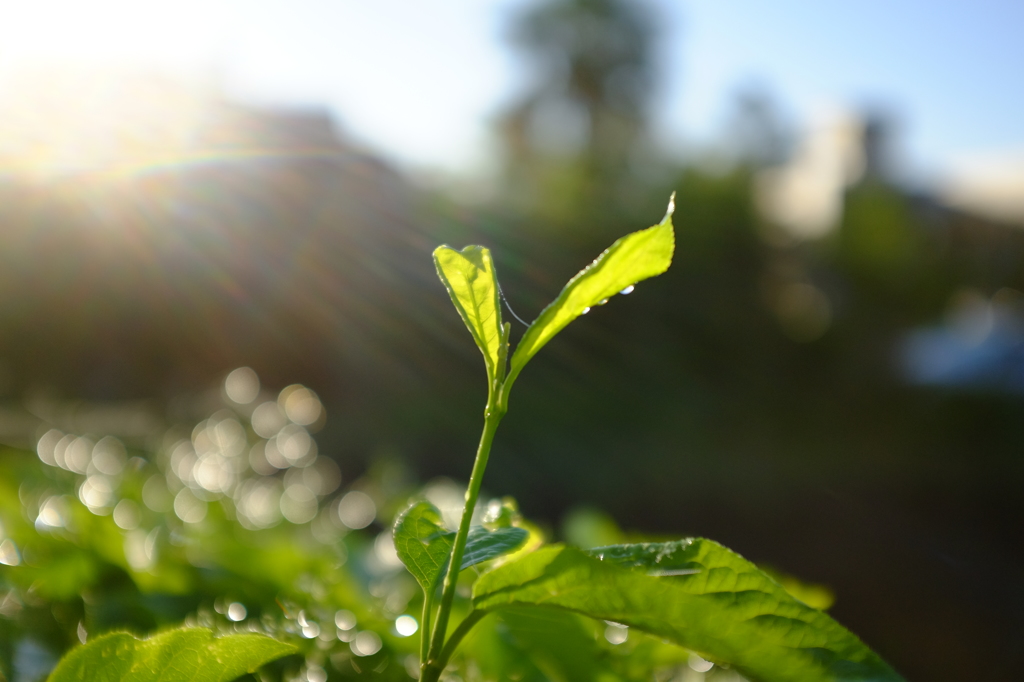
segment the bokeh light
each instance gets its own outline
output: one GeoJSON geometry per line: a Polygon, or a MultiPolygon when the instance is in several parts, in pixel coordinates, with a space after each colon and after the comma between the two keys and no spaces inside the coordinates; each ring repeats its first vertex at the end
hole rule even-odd
{"type": "Polygon", "coordinates": [[[355,616],[351,611],[342,609],[337,611],[334,616],[334,621],[338,629],[345,631],[352,630],[357,624],[357,620],[355,616]]]}
{"type": "Polygon", "coordinates": [[[395,621],[395,629],[398,634],[403,637],[408,637],[413,635],[418,631],[419,627],[418,621],[413,617],[409,615],[401,615],[395,621]]]}
{"type": "Polygon", "coordinates": [[[21,562],[21,558],[19,550],[16,544],[9,537],[0,541],[0,563],[9,566],[18,566],[21,562]]]}
{"type": "Polygon", "coordinates": [[[139,526],[141,519],[141,514],[137,503],[130,499],[122,499],[115,506],[113,512],[113,519],[117,526],[125,530],[134,530],[139,526]]]}
{"type": "Polygon", "coordinates": [[[236,622],[244,620],[247,614],[247,610],[244,605],[238,602],[233,602],[228,606],[226,615],[231,620],[236,622]]]}
{"type": "Polygon", "coordinates": [[[337,507],[337,515],[341,522],[347,527],[354,530],[358,530],[366,527],[373,522],[377,512],[375,504],[370,496],[363,492],[356,490],[346,493],[339,501],[337,507]]]}
{"type": "Polygon", "coordinates": [[[359,657],[371,656],[377,653],[381,648],[383,643],[379,635],[371,630],[365,630],[358,633],[350,645],[352,653],[359,657]]]}
{"type": "Polygon", "coordinates": [[[257,374],[250,367],[242,367],[234,370],[227,375],[224,386],[227,397],[232,401],[241,405],[245,405],[254,401],[259,395],[260,384],[257,374]]]}

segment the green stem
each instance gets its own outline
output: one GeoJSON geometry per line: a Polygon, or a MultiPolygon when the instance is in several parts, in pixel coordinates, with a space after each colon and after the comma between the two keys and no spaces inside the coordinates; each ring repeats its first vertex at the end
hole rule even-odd
{"type": "Polygon", "coordinates": [[[421,666],[425,664],[427,659],[429,638],[431,630],[430,627],[431,611],[433,604],[434,589],[424,590],[424,600],[421,618],[420,652],[420,660],[421,666]]]}
{"type": "Polygon", "coordinates": [[[459,644],[480,619],[487,615],[488,611],[473,610],[456,628],[452,633],[439,656],[422,667],[421,682],[433,681],[438,679],[459,644]]]}
{"type": "Polygon", "coordinates": [[[456,587],[474,510],[478,499],[481,485],[495,433],[504,413],[493,406],[497,401],[492,399],[497,391],[492,391],[485,413],[484,427],[466,495],[466,503],[458,531],[444,582],[441,600],[420,682],[436,682],[444,666],[438,668],[444,646],[450,612],[455,595],[456,587]]]}
{"type": "Polygon", "coordinates": [[[473,610],[457,627],[449,638],[436,662],[436,667],[439,672],[443,670],[447,664],[449,659],[463,639],[477,622],[487,614],[487,611],[473,610]]]}

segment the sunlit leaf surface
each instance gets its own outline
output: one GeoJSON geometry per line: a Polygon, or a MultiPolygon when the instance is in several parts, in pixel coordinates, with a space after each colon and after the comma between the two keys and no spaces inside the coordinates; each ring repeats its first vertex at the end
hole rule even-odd
{"type": "Polygon", "coordinates": [[[665,272],[671,263],[674,250],[674,236],[672,218],[674,203],[670,203],[669,208],[663,220],[657,225],[628,235],[616,241],[594,261],[570,280],[556,299],[546,307],[528,329],[520,341],[511,360],[510,375],[513,379],[523,367],[545,344],[574,319],[617,294],[627,292],[638,282],[665,272]]]}
{"type": "Polygon", "coordinates": [[[699,539],[667,543],[613,546],[584,552],[570,547],[550,546],[500,567],[478,579],[474,587],[474,603],[477,609],[491,610],[507,606],[537,605],[559,608],[633,627],[686,647],[713,661],[730,664],[753,679],[769,682],[793,682],[810,680],[895,682],[902,679],[855,636],[825,614],[791,597],[783,588],[745,559],[712,541],[699,539]]]}
{"type": "Polygon", "coordinates": [[[49,678],[49,682],[78,682],[87,680],[99,682],[229,682],[246,673],[253,672],[262,665],[296,651],[293,646],[260,634],[238,634],[215,638],[210,630],[203,628],[170,630],[142,641],[127,633],[110,633],[71,651],[59,664],[49,678]]]}
{"type": "Polygon", "coordinates": [[[488,249],[478,246],[467,246],[461,252],[446,246],[440,246],[433,253],[438,274],[449,293],[452,300],[484,356],[490,380],[495,379],[500,363],[502,333],[498,287],[492,259],[488,249]]]}

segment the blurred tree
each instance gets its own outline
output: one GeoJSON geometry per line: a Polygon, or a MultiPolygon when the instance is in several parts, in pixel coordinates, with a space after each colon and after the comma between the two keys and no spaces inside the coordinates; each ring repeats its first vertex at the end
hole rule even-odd
{"type": "Polygon", "coordinates": [[[508,153],[508,187],[517,203],[543,207],[556,218],[569,215],[581,199],[600,200],[608,186],[620,182],[630,169],[630,158],[644,141],[655,80],[652,44],[657,31],[648,5],[620,0],[558,0],[533,7],[514,21],[511,36],[513,44],[527,53],[534,66],[535,81],[524,96],[499,122],[508,153]]]}
{"type": "Polygon", "coordinates": [[[739,163],[756,169],[785,163],[792,152],[792,136],[785,126],[781,112],[770,90],[760,84],[748,84],[738,91],[732,104],[732,110],[728,116],[722,142],[728,152],[739,163]]]}

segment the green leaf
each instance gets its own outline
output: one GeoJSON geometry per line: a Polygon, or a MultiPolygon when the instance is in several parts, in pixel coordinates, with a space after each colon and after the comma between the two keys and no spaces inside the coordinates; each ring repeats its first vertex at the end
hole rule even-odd
{"type": "Polygon", "coordinates": [[[394,543],[398,556],[426,592],[431,592],[447,568],[454,543],[455,533],[447,530],[443,525],[441,514],[435,506],[425,500],[414,504],[401,514],[396,521],[393,533],[394,543]]]}
{"type": "MultiPolygon", "coordinates": [[[[445,529],[440,512],[430,502],[420,501],[411,506],[398,517],[394,529],[394,543],[399,557],[426,592],[432,590],[446,570],[454,544],[456,533],[445,529]]],[[[470,529],[461,565],[462,570],[505,554],[522,546],[530,534],[525,529],[510,527],[489,531],[480,525],[470,529]]]]}
{"type": "MultiPolygon", "coordinates": [[[[552,678],[542,672],[532,661],[527,650],[510,634],[508,625],[498,617],[484,619],[477,624],[463,641],[460,647],[465,668],[470,660],[473,668],[478,668],[481,680],[516,680],[520,682],[552,682],[552,678]]],[[[460,666],[457,658],[454,666],[460,666]]]]}
{"type": "Polygon", "coordinates": [[[674,250],[674,236],[672,220],[674,196],[663,220],[657,225],[628,235],[616,241],[595,260],[571,279],[556,299],[544,309],[527,330],[517,346],[511,361],[510,380],[514,379],[526,364],[547,342],[572,321],[589,309],[618,294],[638,282],[665,272],[671,263],[674,250]]]}
{"type": "Polygon", "coordinates": [[[559,608],[633,627],[690,649],[713,661],[730,664],[747,676],[765,682],[831,681],[896,682],[902,678],[855,636],[825,614],[791,597],[783,588],[745,559],[712,541],[699,539],[668,543],[614,546],[592,550],[593,556],[577,549],[557,545],[543,548],[481,576],[474,585],[474,607],[488,611],[508,606],[536,605],[559,608]]]}
{"type": "Polygon", "coordinates": [[[252,672],[266,663],[296,651],[295,647],[259,634],[236,634],[215,638],[208,628],[192,628],[167,631],[142,641],[127,633],[113,633],[105,635],[74,649],[63,658],[49,678],[49,682],[197,682],[229,682],[244,674],[252,672]]]}
{"type": "Polygon", "coordinates": [[[593,680],[603,682],[614,682],[621,678],[610,669],[608,652],[599,646],[592,632],[588,632],[588,621],[575,614],[551,609],[525,608],[510,608],[502,611],[500,617],[510,635],[530,660],[551,680],[593,680]]]}
{"type": "Polygon", "coordinates": [[[474,565],[485,562],[520,548],[526,541],[529,535],[528,531],[522,528],[512,527],[500,528],[490,531],[480,525],[470,529],[461,567],[462,570],[474,565]]]}
{"type": "Polygon", "coordinates": [[[502,361],[504,338],[502,327],[498,288],[493,262],[489,249],[479,246],[467,246],[460,252],[443,244],[435,250],[433,255],[439,277],[445,286],[455,306],[484,356],[490,381],[494,381],[503,369],[502,361]]]}

